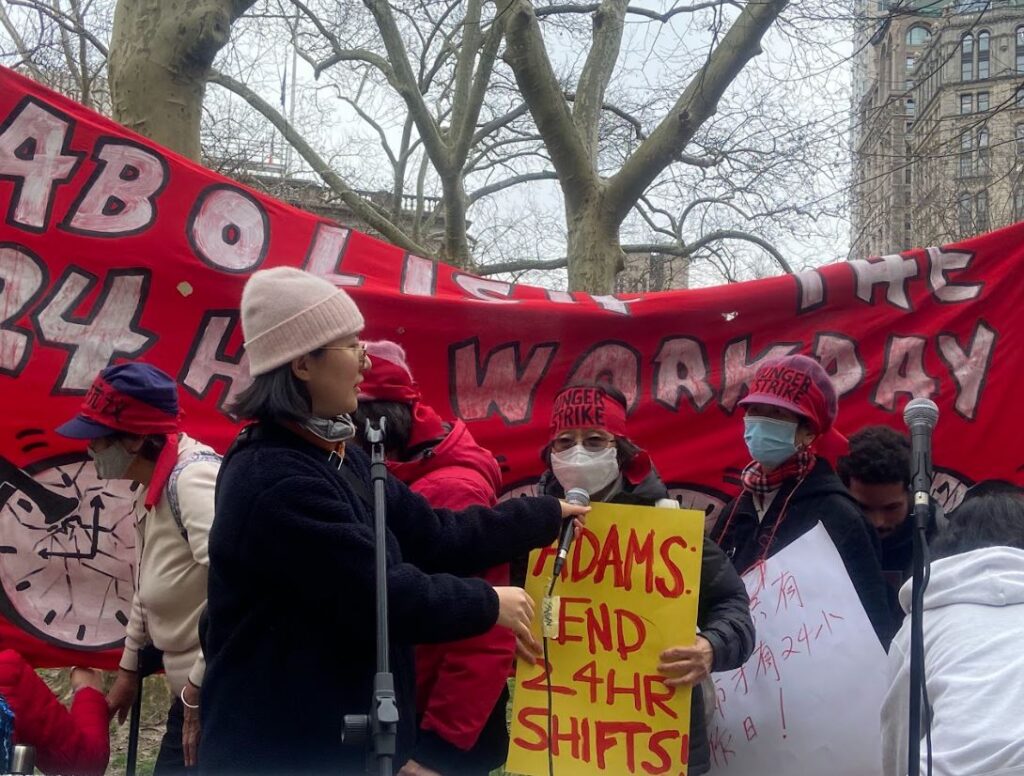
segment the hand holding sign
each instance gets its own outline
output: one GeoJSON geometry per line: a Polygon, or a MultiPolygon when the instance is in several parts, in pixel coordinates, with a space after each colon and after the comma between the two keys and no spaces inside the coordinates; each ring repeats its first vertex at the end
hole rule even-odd
{"type": "Polygon", "coordinates": [[[659,656],[658,672],[667,677],[664,683],[668,686],[692,687],[698,684],[710,675],[714,657],[714,651],[710,642],[702,636],[698,635],[693,646],[672,647],[663,651],[659,656]]]}
{"type": "Polygon", "coordinates": [[[534,651],[539,651],[536,639],[530,630],[534,612],[534,605],[533,600],[522,588],[512,587],[494,587],[499,600],[499,611],[497,624],[510,629],[516,635],[517,643],[521,642],[534,651]]]}

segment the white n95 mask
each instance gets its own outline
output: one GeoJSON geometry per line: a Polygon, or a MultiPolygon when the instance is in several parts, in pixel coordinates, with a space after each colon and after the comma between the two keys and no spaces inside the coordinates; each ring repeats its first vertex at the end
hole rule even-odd
{"type": "Polygon", "coordinates": [[[578,444],[568,450],[561,452],[551,452],[551,460],[552,472],[565,491],[575,488],[582,488],[592,495],[599,492],[613,482],[619,474],[619,467],[616,447],[612,446],[599,451],[587,451],[582,444],[578,444]]]}

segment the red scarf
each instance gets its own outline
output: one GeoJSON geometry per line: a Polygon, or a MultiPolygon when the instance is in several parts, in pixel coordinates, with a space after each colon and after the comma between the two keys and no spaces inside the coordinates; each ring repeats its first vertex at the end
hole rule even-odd
{"type": "Polygon", "coordinates": [[[790,479],[803,480],[814,466],[816,461],[815,453],[805,449],[799,451],[792,457],[772,471],[765,471],[761,463],[754,461],[747,466],[741,473],[741,482],[743,489],[759,496],[763,496],[779,488],[785,481],[790,479]]]}

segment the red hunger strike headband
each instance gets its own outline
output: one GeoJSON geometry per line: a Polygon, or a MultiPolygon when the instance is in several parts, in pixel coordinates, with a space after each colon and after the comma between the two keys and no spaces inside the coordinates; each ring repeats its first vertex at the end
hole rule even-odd
{"type": "Polygon", "coordinates": [[[157,459],[145,499],[145,508],[150,509],[160,500],[163,490],[177,460],[180,416],[168,414],[114,388],[97,376],[86,396],[80,412],[80,416],[116,430],[141,436],[164,434],[165,444],[157,459]]]}
{"type": "Polygon", "coordinates": [[[563,431],[582,428],[601,428],[618,437],[626,437],[626,413],[621,404],[607,396],[600,388],[588,387],[573,387],[561,391],[554,399],[551,427],[552,438],[563,431]]]}
{"type": "Polygon", "coordinates": [[[79,414],[87,419],[122,432],[140,435],[167,433],[176,433],[179,429],[179,416],[166,413],[131,396],[118,391],[101,378],[97,376],[87,394],[79,414]]]}

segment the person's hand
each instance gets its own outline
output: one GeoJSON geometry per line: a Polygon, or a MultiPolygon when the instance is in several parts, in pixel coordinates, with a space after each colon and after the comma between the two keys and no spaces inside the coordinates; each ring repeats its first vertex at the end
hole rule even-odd
{"type": "Polygon", "coordinates": [[[672,647],[663,651],[659,656],[660,662],[657,667],[659,673],[667,677],[663,683],[668,686],[694,687],[710,674],[714,657],[713,648],[710,642],[698,634],[694,646],[684,647],[672,647]]]}
{"type": "Polygon", "coordinates": [[[92,669],[77,666],[72,669],[70,676],[70,683],[73,691],[77,691],[82,688],[87,687],[94,689],[101,693],[103,692],[102,681],[100,673],[92,669]]]}
{"type": "Polygon", "coordinates": [[[574,528],[574,539],[578,538],[584,528],[586,521],[586,514],[591,510],[591,506],[585,506],[573,504],[560,499],[561,513],[563,520],[567,518],[573,518],[574,528]]]}
{"type": "Polygon", "coordinates": [[[123,724],[139,692],[139,678],[138,673],[119,668],[115,681],[106,697],[107,704],[111,715],[116,713],[119,724],[123,724]]]}
{"type": "Polygon", "coordinates": [[[189,708],[199,706],[200,690],[188,680],[182,692],[184,712],[182,732],[182,743],[185,767],[195,767],[198,763],[198,750],[200,734],[200,708],[189,708]]]}
{"type": "Polygon", "coordinates": [[[516,635],[515,642],[515,646],[516,656],[530,665],[536,665],[537,661],[543,656],[543,649],[534,636],[528,643],[516,635]]]}
{"type": "Polygon", "coordinates": [[[499,611],[497,624],[512,630],[517,638],[517,642],[521,641],[528,645],[536,646],[537,642],[531,631],[531,626],[534,613],[534,604],[532,599],[522,588],[514,587],[494,587],[499,599],[499,611]]]}
{"type": "Polygon", "coordinates": [[[422,765],[411,759],[405,763],[396,776],[441,776],[440,773],[422,765]]]}

